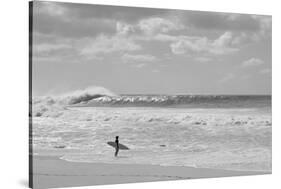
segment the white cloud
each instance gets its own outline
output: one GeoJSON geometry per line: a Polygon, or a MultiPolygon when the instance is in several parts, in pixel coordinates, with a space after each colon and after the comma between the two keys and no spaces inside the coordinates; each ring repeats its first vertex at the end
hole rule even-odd
{"type": "MultiPolygon", "coordinates": [[[[138,23],[134,24],[130,24],[123,22],[117,22],[116,24],[116,28],[117,34],[122,35],[136,34],[134,36],[141,40],[153,39],[156,36],[160,38],[161,37],[157,35],[166,35],[167,32],[185,29],[185,26],[175,17],[168,19],[166,18],[152,17],[150,18],[143,19],[138,22],[138,23]]],[[[170,37],[168,36],[161,36],[164,37],[170,37]]]]}
{"type": "Polygon", "coordinates": [[[150,62],[158,60],[155,56],[150,55],[146,54],[125,54],[122,56],[122,60],[125,62],[150,62]]]}
{"type": "Polygon", "coordinates": [[[166,33],[173,30],[179,30],[184,29],[184,26],[176,19],[171,20],[162,18],[154,17],[155,18],[150,18],[141,20],[138,24],[138,26],[140,29],[142,31],[147,34],[164,33],[166,33]]]}
{"type": "Polygon", "coordinates": [[[255,40],[256,40],[256,36],[254,34],[250,36],[246,33],[245,32],[241,32],[239,35],[235,36],[232,42],[233,45],[239,45],[250,42],[250,41],[255,40]]]}
{"type": "MultiPolygon", "coordinates": [[[[249,35],[249,32],[225,32],[215,39],[209,38],[209,35],[203,36],[190,36],[189,34],[183,33],[187,28],[176,15],[175,17],[170,16],[165,18],[156,17],[144,18],[134,24],[130,24],[123,20],[116,20],[112,21],[113,25],[113,30],[117,33],[110,35],[102,34],[95,37],[92,36],[87,38],[85,37],[73,39],[73,41],[65,44],[43,44],[35,46],[35,50],[42,52],[54,51],[69,48],[71,53],[74,51],[78,52],[79,58],[92,59],[92,58],[99,59],[107,54],[116,52],[120,53],[130,53],[135,51],[142,50],[141,42],[145,42],[149,43],[152,41],[165,42],[165,45],[169,45],[171,52],[176,55],[187,54],[192,56],[197,62],[207,62],[216,56],[237,52],[239,50],[238,46],[253,39],[258,38],[257,34],[249,35]],[[172,33],[171,31],[178,31],[172,33]]],[[[48,13],[54,8],[53,15],[58,16],[67,15],[67,9],[57,4],[47,4],[49,6],[43,6],[43,12],[48,13]]],[[[125,54],[122,59],[125,61],[154,61],[156,57],[150,57],[142,55],[137,55],[125,54]]],[[[271,29],[271,17],[264,17],[254,16],[254,18],[260,21],[261,29],[264,33],[271,29]]],[[[228,21],[233,21],[238,20],[242,16],[238,14],[226,14],[225,17],[228,21]]],[[[251,63],[245,63],[246,66],[251,65],[251,63]]]]}
{"type": "Polygon", "coordinates": [[[252,18],[258,20],[260,26],[260,30],[259,33],[260,37],[267,36],[265,35],[270,35],[271,37],[272,23],[272,17],[270,16],[264,16],[256,15],[252,15],[252,18]]]}
{"type": "Polygon", "coordinates": [[[238,51],[239,49],[235,47],[234,47],[232,43],[234,39],[232,33],[230,32],[225,32],[225,33],[221,35],[218,39],[214,40],[214,41],[210,46],[209,52],[213,54],[222,55],[222,54],[226,54],[238,51]]]}
{"type": "Polygon", "coordinates": [[[116,24],[116,28],[117,34],[122,35],[128,35],[129,33],[133,33],[135,30],[134,26],[132,25],[121,22],[117,22],[116,24]]]}
{"type": "Polygon", "coordinates": [[[209,44],[208,43],[208,39],[205,37],[204,37],[197,39],[193,40],[188,38],[180,38],[175,42],[170,45],[171,49],[174,54],[178,54],[191,53],[197,53],[202,52],[207,50],[209,44]]]}
{"type": "Polygon", "coordinates": [[[264,62],[264,61],[260,59],[256,58],[252,58],[247,60],[243,62],[242,63],[242,67],[247,67],[258,66],[265,63],[264,62]]]}
{"type": "Polygon", "coordinates": [[[258,25],[258,29],[259,30],[250,32],[251,31],[242,31],[236,36],[234,42],[233,40],[233,44],[240,45],[257,42],[267,37],[271,37],[272,27],[272,20],[271,16],[267,16],[251,15],[251,18],[254,20],[251,22],[256,21],[257,21],[258,25]]]}
{"type": "MultiPolygon", "coordinates": [[[[116,22],[116,33],[113,35],[106,35],[102,34],[94,38],[86,37],[78,39],[73,39],[62,44],[47,44],[39,45],[35,48],[38,52],[45,51],[59,50],[65,48],[71,48],[77,52],[79,56],[85,59],[93,59],[102,58],[105,54],[117,52],[124,52],[124,53],[141,50],[142,46],[138,42],[145,40],[170,41],[175,40],[177,37],[169,35],[164,33],[174,30],[178,30],[183,28],[183,25],[179,23],[179,21],[175,19],[174,20],[155,17],[141,20],[135,24],[130,24],[123,22],[116,22]]],[[[151,55],[130,55],[128,54],[123,57],[124,60],[129,61],[154,61],[158,59],[151,55]]],[[[58,6],[57,8],[58,14],[64,14],[64,9],[60,10],[58,6]]],[[[46,7],[52,7],[51,5],[46,7]]]]}
{"type": "Polygon", "coordinates": [[[81,49],[80,53],[82,54],[80,55],[88,55],[105,54],[115,52],[123,52],[140,50],[142,47],[134,42],[132,39],[125,37],[117,35],[108,37],[109,36],[102,35],[98,37],[91,41],[89,45],[81,49]]]}
{"type": "Polygon", "coordinates": [[[230,46],[233,39],[232,33],[230,32],[225,32],[225,33],[220,36],[220,37],[215,40],[214,39],[213,45],[217,47],[223,47],[230,46]]]}
{"type": "Polygon", "coordinates": [[[215,40],[210,40],[206,37],[194,38],[180,38],[175,42],[170,45],[171,49],[174,54],[197,53],[204,53],[216,55],[221,55],[231,53],[237,51],[238,51],[238,49],[232,46],[232,42],[233,38],[231,32],[225,32],[225,33],[215,40]]]}

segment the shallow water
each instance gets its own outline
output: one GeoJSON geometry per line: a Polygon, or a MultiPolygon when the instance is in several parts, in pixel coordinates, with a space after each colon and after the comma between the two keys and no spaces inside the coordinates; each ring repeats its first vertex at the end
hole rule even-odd
{"type": "Polygon", "coordinates": [[[49,116],[33,117],[33,136],[34,150],[43,153],[54,153],[63,154],[62,158],[69,161],[87,162],[153,164],[187,166],[241,170],[252,170],[271,171],[271,113],[270,106],[259,108],[250,106],[247,108],[182,108],[154,107],[69,107],[65,108],[57,107],[53,108],[51,113],[45,115],[49,116]],[[131,150],[125,151],[120,151],[119,158],[114,158],[114,149],[105,143],[109,141],[113,141],[117,134],[120,138],[120,143],[127,145],[131,150]]]}

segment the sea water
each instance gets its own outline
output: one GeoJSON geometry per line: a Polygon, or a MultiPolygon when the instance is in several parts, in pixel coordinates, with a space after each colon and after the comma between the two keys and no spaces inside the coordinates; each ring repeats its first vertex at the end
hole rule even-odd
{"type": "Polygon", "coordinates": [[[168,166],[186,166],[223,169],[240,170],[271,171],[272,144],[271,139],[272,135],[271,104],[271,96],[199,95],[95,95],[79,95],[61,98],[53,97],[37,97],[32,100],[33,143],[34,153],[47,155],[54,154],[59,154],[63,160],[78,162],[113,163],[136,164],[150,164],[168,166]],[[115,140],[115,136],[119,136],[119,142],[128,146],[130,150],[120,150],[118,158],[114,157],[115,149],[106,143],[115,140]]]}

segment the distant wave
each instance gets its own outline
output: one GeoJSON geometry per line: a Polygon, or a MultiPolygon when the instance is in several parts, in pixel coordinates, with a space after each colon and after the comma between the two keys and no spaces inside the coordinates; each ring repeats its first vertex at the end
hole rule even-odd
{"type": "Polygon", "coordinates": [[[90,101],[84,101],[78,105],[85,106],[145,106],[159,107],[166,106],[193,106],[216,107],[240,107],[252,105],[257,106],[266,106],[270,105],[271,100],[271,96],[246,96],[224,95],[123,95],[119,96],[103,96],[89,100],[90,101]]]}
{"type": "Polygon", "coordinates": [[[46,96],[33,98],[33,116],[59,116],[70,106],[79,106],[98,107],[102,106],[109,107],[173,107],[198,108],[232,108],[239,107],[237,108],[248,107],[271,107],[271,96],[231,95],[118,95],[103,87],[90,87],[83,90],[79,90],[67,93],[57,96],[46,96]]]}
{"type": "Polygon", "coordinates": [[[42,96],[34,97],[32,100],[32,112],[33,116],[39,117],[44,115],[45,116],[50,117],[48,116],[54,117],[59,116],[64,113],[62,111],[67,109],[67,106],[72,105],[79,104],[91,101],[91,100],[107,96],[108,97],[117,95],[105,88],[101,87],[89,87],[83,90],[78,90],[60,95],[52,96],[42,96]]]}
{"type": "Polygon", "coordinates": [[[91,100],[106,96],[116,96],[116,94],[105,88],[101,87],[89,87],[84,90],[79,90],[62,95],[61,96],[59,99],[63,102],[70,105],[75,104],[77,104],[90,101],[91,100]]]}

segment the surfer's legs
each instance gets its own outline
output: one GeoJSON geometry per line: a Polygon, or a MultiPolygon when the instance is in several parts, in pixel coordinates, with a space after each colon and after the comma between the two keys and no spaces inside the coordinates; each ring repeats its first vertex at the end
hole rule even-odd
{"type": "Polygon", "coordinates": [[[115,154],[115,158],[118,154],[119,150],[120,149],[116,148],[115,154]]]}

